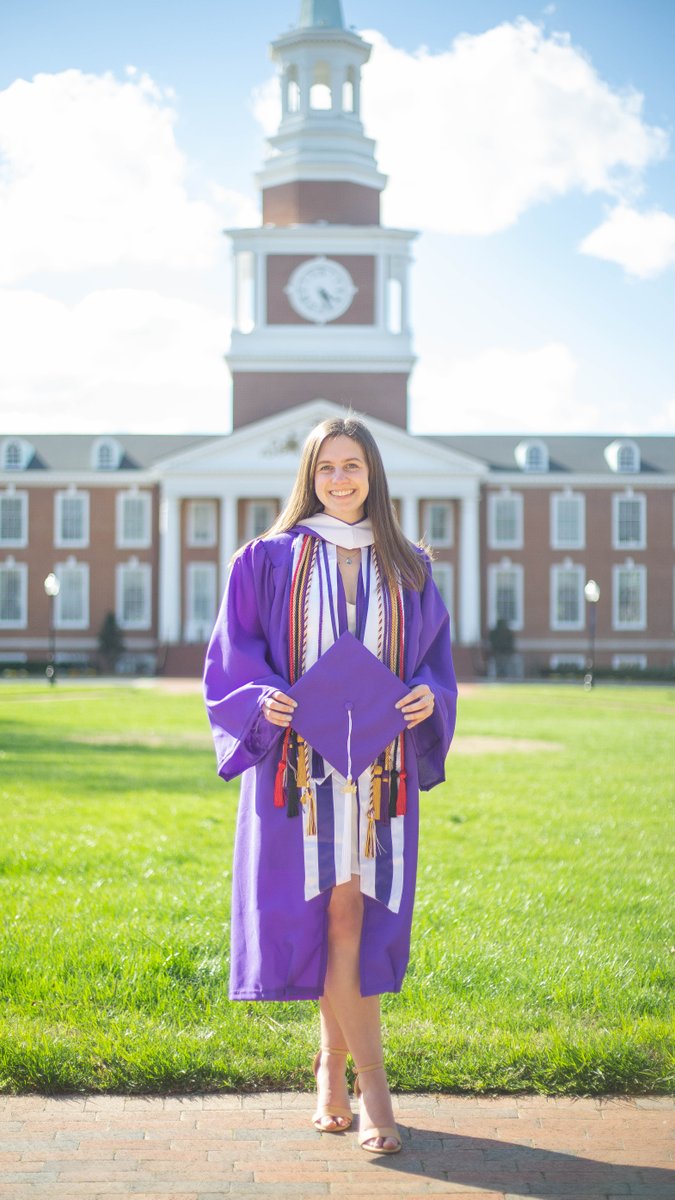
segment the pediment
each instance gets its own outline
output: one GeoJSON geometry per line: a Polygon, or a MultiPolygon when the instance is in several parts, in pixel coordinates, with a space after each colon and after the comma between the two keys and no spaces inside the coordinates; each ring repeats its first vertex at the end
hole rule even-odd
{"type": "MultiPolygon", "coordinates": [[[[164,479],[191,476],[203,480],[208,476],[243,484],[254,479],[259,493],[261,480],[268,476],[276,481],[281,477],[293,478],[306,436],[317,423],[329,417],[344,415],[345,409],[332,403],[318,400],[285,411],[162,460],[157,465],[157,474],[164,479]]],[[[472,457],[373,418],[368,418],[368,425],[376,439],[392,484],[397,477],[413,482],[418,476],[420,483],[434,479],[438,482],[459,476],[476,481],[486,473],[485,465],[472,457]]]]}

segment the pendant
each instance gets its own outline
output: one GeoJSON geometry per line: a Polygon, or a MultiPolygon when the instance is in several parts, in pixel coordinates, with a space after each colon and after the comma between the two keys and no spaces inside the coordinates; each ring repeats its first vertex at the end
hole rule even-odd
{"type": "Polygon", "coordinates": [[[345,795],[350,794],[355,794],[357,791],[357,786],[351,779],[347,779],[345,783],[343,788],[343,792],[345,795]]]}

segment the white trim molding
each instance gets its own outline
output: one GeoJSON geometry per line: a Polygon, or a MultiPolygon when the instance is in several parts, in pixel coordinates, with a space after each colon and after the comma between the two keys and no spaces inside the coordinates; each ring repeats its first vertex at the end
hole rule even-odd
{"type": "Polygon", "coordinates": [[[645,630],[647,626],[647,567],[642,564],[635,564],[632,559],[626,559],[625,564],[615,564],[612,569],[612,628],[617,631],[632,630],[645,630]],[[628,573],[632,574],[634,589],[633,597],[629,599],[632,604],[637,599],[637,614],[633,619],[621,617],[622,590],[626,585],[622,580],[622,576],[628,573]]]}
{"type": "Polygon", "coordinates": [[[523,549],[523,496],[518,492],[514,492],[507,488],[503,488],[499,491],[488,491],[488,511],[487,515],[488,535],[488,547],[492,549],[523,549]],[[499,517],[498,513],[499,505],[513,504],[513,522],[514,532],[512,537],[498,536],[499,517]]]}

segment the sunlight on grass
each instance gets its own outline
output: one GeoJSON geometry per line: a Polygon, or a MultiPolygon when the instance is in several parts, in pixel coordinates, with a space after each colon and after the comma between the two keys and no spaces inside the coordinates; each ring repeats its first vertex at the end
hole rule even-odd
{"type": "MultiPolygon", "coordinates": [[[[457,744],[449,758],[446,784],[423,797],[420,870],[410,969],[401,995],[382,997],[391,1086],[404,1090],[489,1090],[588,1093],[672,1090],[672,945],[668,826],[672,824],[675,694],[663,688],[581,688],[530,686],[476,688],[462,699],[457,744]]],[[[0,691],[0,793],[4,830],[0,859],[3,929],[0,959],[0,1088],[47,1091],[102,1089],[131,1091],[308,1087],[318,1032],[316,1004],[231,1004],[227,998],[230,870],[238,786],[218,781],[200,696],[164,694],[159,688],[109,687],[6,685],[0,691]]]]}

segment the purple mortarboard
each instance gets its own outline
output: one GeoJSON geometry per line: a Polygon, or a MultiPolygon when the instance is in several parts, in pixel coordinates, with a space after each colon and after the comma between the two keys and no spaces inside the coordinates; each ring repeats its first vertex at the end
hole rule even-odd
{"type": "Polygon", "coordinates": [[[407,725],[400,709],[395,708],[395,703],[409,693],[409,687],[349,632],[345,632],[287,692],[297,703],[291,723],[311,747],[346,779],[356,780],[407,725]]]}

